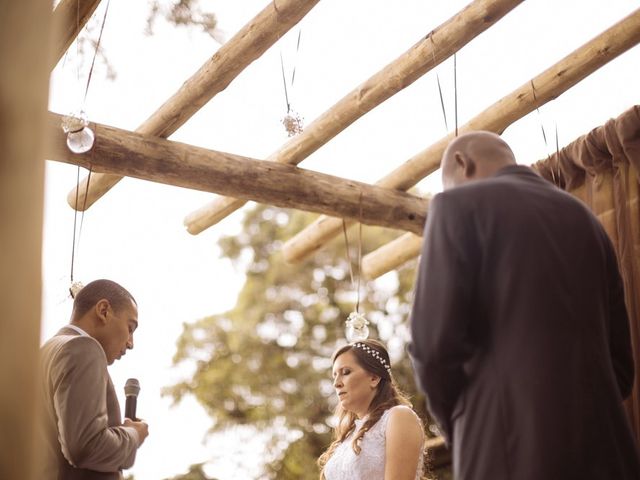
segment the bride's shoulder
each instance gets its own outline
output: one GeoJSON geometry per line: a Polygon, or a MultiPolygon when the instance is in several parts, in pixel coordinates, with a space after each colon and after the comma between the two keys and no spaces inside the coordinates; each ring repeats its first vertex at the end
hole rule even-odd
{"type": "Polygon", "coordinates": [[[418,426],[421,430],[421,421],[420,419],[413,409],[408,406],[398,405],[388,409],[385,413],[387,416],[387,425],[392,427],[409,428],[418,426]]]}
{"type": "Polygon", "coordinates": [[[404,405],[397,405],[388,409],[385,413],[391,417],[398,418],[406,418],[415,419],[419,420],[419,417],[411,407],[404,405]]]}

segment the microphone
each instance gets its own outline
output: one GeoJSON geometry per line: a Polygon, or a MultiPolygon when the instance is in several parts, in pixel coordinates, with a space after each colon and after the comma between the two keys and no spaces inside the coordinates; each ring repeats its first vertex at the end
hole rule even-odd
{"type": "Polygon", "coordinates": [[[137,399],[138,394],[140,390],[140,386],[139,381],[135,378],[129,378],[126,382],[124,387],[126,399],[125,408],[125,417],[135,421],[137,421],[136,415],[137,399]]]}

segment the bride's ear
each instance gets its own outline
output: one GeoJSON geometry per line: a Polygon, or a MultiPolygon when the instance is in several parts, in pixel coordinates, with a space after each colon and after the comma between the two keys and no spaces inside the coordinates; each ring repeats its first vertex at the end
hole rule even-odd
{"type": "Polygon", "coordinates": [[[373,375],[370,378],[370,388],[373,389],[377,388],[378,384],[379,385],[381,378],[381,377],[373,375]]]}

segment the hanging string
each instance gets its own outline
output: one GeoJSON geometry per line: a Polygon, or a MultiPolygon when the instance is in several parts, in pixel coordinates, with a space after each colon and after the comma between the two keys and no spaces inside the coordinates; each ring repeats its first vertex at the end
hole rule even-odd
{"type": "Polygon", "coordinates": [[[454,68],[454,108],[455,130],[455,137],[459,136],[458,135],[458,102],[457,79],[457,55],[455,52],[453,56],[454,68]]]}
{"type": "Polygon", "coordinates": [[[536,106],[536,110],[538,117],[545,146],[545,150],[547,151],[547,162],[548,160],[553,181],[555,185],[560,186],[560,182],[559,145],[559,140],[557,122],[555,125],[555,139],[557,172],[555,172],[551,161],[551,156],[549,152],[549,146],[542,116],[540,109],[539,109],[535,86],[532,79],[530,82],[532,90],[532,95],[536,106]]]}
{"type": "Polygon", "coordinates": [[[92,166],[91,164],[88,172],[86,186],[84,196],[80,225],[78,233],[78,244],[82,233],[84,218],[86,210],[86,203],[87,205],[89,187],[92,173],[92,166]]]}
{"type": "MultiPolygon", "coordinates": [[[[439,94],[441,105],[445,126],[447,134],[449,131],[447,118],[442,89],[441,84],[438,73],[436,70],[436,78],[439,94]]],[[[433,46],[432,51],[433,61],[434,67],[436,66],[435,47],[435,43],[434,43],[432,34],[429,34],[433,46]]]]}
{"type": "MultiPolygon", "coordinates": [[[[287,84],[284,63],[283,58],[282,51],[280,51],[280,57],[281,69],[285,98],[287,109],[287,115],[291,110],[290,103],[287,84]]],[[[292,90],[295,80],[296,71],[297,65],[297,59],[299,51],[301,39],[301,28],[298,33],[297,41],[292,73],[290,85],[292,90]]]]}
{"type": "Polygon", "coordinates": [[[78,40],[78,36],[80,32],[79,19],[80,21],[80,0],[77,1],[76,16],[76,31],[77,33],[75,41],[76,47],[76,80],[78,87],[80,84],[80,50],[79,46],[80,42],[78,40]]]}
{"type": "Polygon", "coordinates": [[[343,233],[345,241],[345,253],[347,261],[347,264],[349,268],[350,280],[353,288],[355,285],[353,269],[349,251],[350,250],[347,232],[346,222],[344,218],[342,220],[343,233]]]}
{"type": "Polygon", "coordinates": [[[540,123],[542,134],[544,140],[545,146],[545,148],[547,152],[549,151],[547,138],[542,119],[542,117],[538,104],[535,87],[532,79],[530,82],[532,90],[532,93],[535,105],[536,105],[536,109],[540,123]]]}
{"type": "MultiPolygon", "coordinates": [[[[358,245],[358,258],[357,263],[358,267],[357,276],[357,283],[354,279],[354,273],[350,253],[350,249],[345,218],[343,218],[342,221],[343,233],[345,241],[345,251],[347,262],[349,269],[350,279],[352,287],[356,290],[356,303],[355,312],[359,314],[360,296],[360,287],[362,263],[362,222],[359,220],[358,245]]],[[[360,192],[359,199],[359,218],[362,219],[362,192],[360,192]]]]}
{"type": "MultiPolygon", "coordinates": [[[[77,169],[76,189],[73,228],[72,248],[70,272],[70,278],[71,286],[70,291],[72,298],[75,296],[74,289],[74,272],[76,255],[76,251],[79,247],[80,239],[84,222],[84,218],[88,197],[88,193],[92,171],[92,166],[90,166],[87,178],[79,229],[78,228],[78,208],[80,180],[80,165],[77,169]]],[[[81,110],[83,110],[86,102],[94,68],[97,55],[99,50],[110,5],[110,0],[107,3],[99,34],[87,79],[81,110]]],[[[79,33],[79,0],[77,4],[76,28],[79,33]]],[[[79,57],[78,41],[76,37],[76,44],[78,59],[79,57]]],[[[77,71],[79,82],[79,65],[77,71]]],[[[80,62],[77,58],[77,66],[80,62]]]]}
{"type": "MultiPolygon", "coordinates": [[[[71,258],[70,275],[70,283],[73,284],[74,280],[75,249],[76,243],[77,208],[79,197],[79,190],[78,188],[80,180],[80,167],[78,164],[77,171],[77,177],[76,181],[77,185],[76,189],[75,202],[76,209],[74,211],[72,246],[71,258]]],[[[76,35],[76,68],[77,82],[80,83],[79,74],[79,42],[76,35]]],[[[79,0],[76,3],[76,31],[79,35],[79,13],[80,9],[79,0]]],[[[73,291],[70,289],[71,296],[73,297],[73,291]]]]}
{"type": "Polygon", "coordinates": [[[559,146],[559,142],[558,127],[556,122],[555,127],[555,132],[556,154],[556,163],[557,177],[554,171],[553,166],[550,162],[550,167],[554,183],[556,185],[562,188],[560,184],[560,178],[561,180],[560,171],[560,163],[559,146]]]}
{"type": "Polygon", "coordinates": [[[291,85],[292,89],[294,84],[296,71],[298,54],[300,46],[301,34],[301,28],[298,33],[297,43],[296,47],[296,51],[294,59],[294,64],[291,81],[291,85]]]}
{"type": "Polygon", "coordinates": [[[359,313],[360,297],[360,288],[362,265],[362,202],[362,192],[360,192],[359,199],[359,220],[358,226],[359,230],[358,243],[358,269],[357,286],[356,309],[356,313],[359,313]]]}
{"type": "Polygon", "coordinates": [[[287,112],[288,115],[290,112],[290,104],[288,94],[286,78],[285,74],[284,67],[282,52],[280,52],[280,58],[282,75],[283,83],[285,97],[287,112]]]}
{"type": "MultiPolygon", "coordinates": [[[[302,133],[303,129],[303,118],[291,108],[291,102],[289,96],[289,90],[286,76],[282,51],[280,51],[280,58],[282,79],[287,111],[285,116],[281,121],[285,128],[289,137],[302,133]]],[[[301,41],[301,30],[299,30],[298,35],[291,79],[290,88],[291,92],[293,92],[293,87],[295,82],[295,78],[297,65],[297,58],[301,41]]]]}
{"type": "Polygon", "coordinates": [[[443,95],[441,85],[438,74],[436,72],[436,77],[439,93],[441,104],[444,119],[445,127],[445,128],[447,132],[449,131],[445,108],[444,103],[443,95]]]}
{"type": "Polygon", "coordinates": [[[108,0],[106,6],[104,15],[100,30],[99,36],[97,42],[88,76],[85,91],[83,102],[83,106],[86,102],[87,96],[97,55],[99,50],[104,29],[110,4],[110,0],[108,0]]]}
{"type": "MultiPolygon", "coordinates": [[[[82,209],[79,229],[77,229],[77,220],[78,212],[77,207],[79,198],[80,176],[80,165],[77,168],[77,178],[76,191],[74,215],[72,247],[70,274],[70,282],[73,287],[74,279],[74,272],[76,249],[79,251],[80,245],[80,240],[82,232],[87,201],[89,185],[92,172],[92,167],[89,168],[82,209]]],[[[75,293],[70,289],[73,298],[75,293]]]]}
{"type": "Polygon", "coordinates": [[[77,168],[77,180],[75,200],[74,218],[73,225],[72,250],[71,256],[70,277],[71,284],[73,284],[74,280],[75,251],[76,245],[76,236],[77,214],[77,208],[79,197],[80,171],[80,165],[77,168]]]}

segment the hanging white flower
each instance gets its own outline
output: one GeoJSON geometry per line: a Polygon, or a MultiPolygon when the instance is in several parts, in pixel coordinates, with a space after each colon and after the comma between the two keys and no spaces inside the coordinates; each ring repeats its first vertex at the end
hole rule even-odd
{"type": "Polygon", "coordinates": [[[75,281],[73,281],[69,289],[70,294],[72,298],[75,298],[78,293],[84,286],[81,282],[75,281]]]}
{"type": "Polygon", "coordinates": [[[291,110],[281,121],[285,128],[289,137],[294,136],[303,132],[303,118],[296,112],[291,110]]]}
{"type": "Polygon", "coordinates": [[[369,322],[362,313],[356,312],[351,312],[346,321],[346,338],[350,343],[360,341],[368,338],[369,332],[368,326],[369,322]]]}

